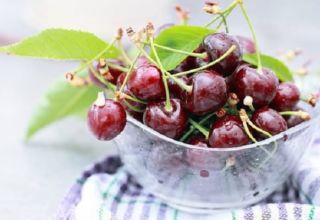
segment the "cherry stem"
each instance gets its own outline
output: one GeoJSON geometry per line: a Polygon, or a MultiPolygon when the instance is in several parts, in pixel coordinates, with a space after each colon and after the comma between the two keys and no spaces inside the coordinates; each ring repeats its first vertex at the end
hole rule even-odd
{"type": "Polygon", "coordinates": [[[207,140],[209,136],[209,131],[201,125],[195,121],[190,118],[188,120],[191,125],[195,128],[199,130],[205,137],[207,140]]]}
{"type": "Polygon", "coordinates": [[[298,116],[303,119],[306,120],[310,119],[310,114],[307,112],[299,110],[300,111],[289,111],[279,112],[280,115],[287,116],[298,116]]]}
{"type": "Polygon", "coordinates": [[[138,108],[130,104],[128,101],[124,100],[123,101],[127,107],[133,111],[142,113],[143,112],[145,111],[143,110],[138,108]]]}
{"type": "Polygon", "coordinates": [[[131,60],[124,49],[121,39],[119,39],[117,40],[118,46],[118,47],[124,60],[126,64],[130,66],[131,64],[132,66],[132,62],[131,60]]]}
{"type": "Polygon", "coordinates": [[[186,71],[174,74],[175,77],[185,76],[186,75],[197,72],[203,70],[204,70],[218,63],[224,59],[233,52],[236,48],[235,44],[234,46],[233,44],[222,56],[215,60],[211,62],[206,65],[202,66],[201,67],[186,71]]]}
{"type": "MultiPolygon", "coordinates": [[[[194,57],[199,57],[197,58],[205,59],[207,57],[207,53],[206,52],[202,53],[198,53],[190,52],[182,50],[176,49],[161,45],[154,43],[154,46],[161,49],[172,52],[186,55],[194,57]]],[[[151,44],[147,42],[143,42],[145,44],[149,44],[149,45],[151,44]]]]}
{"type": "Polygon", "coordinates": [[[162,72],[162,80],[164,85],[166,98],[165,110],[168,112],[171,112],[173,109],[170,100],[170,94],[167,80],[166,71],[164,69],[157,52],[155,48],[153,40],[153,36],[149,36],[148,38],[150,42],[151,49],[155,57],[157,63],[159,67],[161,72],[162,72]]]}
{"type": "Polygon", "coordinates": [[[106,62],[107,66],[112,68],[115,69],[119,70],[123,72],[128,72],[129,70],[129,69],[113,63],[109,62],[106,60],[106,62]]]}
{"type": "MultiPolygon", "coordinates": [[[[223,13],[219,13],[219,14],[222,19],[221,24],[224,24],[225,29],[226,33],[229,33],[229,30],[225,15],[223,13]]],[[[219,25],[217,28],[218,29],[220,29],[219,25]]]]}
{"type": "Polygon", "coordinates": [[[257,141],[254,137],[250,131],[248,127],[247,121],[246,120],[242,120],[243,126],[246,133],[251,140],[255,143],[257,143],[257,141]]]}
{"type": "Polygon", "coordinates": [[[258,127],[249,119],[248,118],[247,122],[252,128],[261,133],[265,135],[270,138],[271,137],[273,137],[271,136],[273,135],[268,132],[258,127]]]}
{"type": "MultiPolygon", "coordinates": [[[[165,69],[164,71],[168,78],[169,78],[176,82],[180,87],[188,92],[191,92],[192,90],[192,86],[189,86],[187,85],[181,80],[174,75],[173,75],[167,71],[165,69]]],[[[140,51],[150,62],[157,66],[158,66],[157,62],[153,60],[147,52],[138,44],[136,44],[136,46],[140,51]]]]}
{"type": "Polygon", "coordinates": [[[96,56],[90,60],[86,62],[77,69],[74,71],[72,72],[77,73],[83,70],[93,63],[94,61],[99,59],[105,53],[113,46],[116,41],[116,39],[113,39],[109,45],[99,53],[96,56]]]}
{"type": "Polygon", "coordinates": [[[118,94],[122,94],[123,91],[125,86],[126,85],[133,70],[138,59],[141,54],[141,52],[139,52],[130,66],[129,70],[128,70],[123,82],[118,92],[120,93],[118,94]]]}
{"type": "Polygon", "coordinates": [[[89,68],[95,77],[109,89],[110,89],[114,94],[116,90],[116,86],[104,79],[102,75],[97,72],[92,65],[89,65],[89,68]]]}
{"type": "MultiPolygon", "coordinates": [[[[218,14],[222,15],[220,14],[226,15],[224,14],[229,15],[233,9],[237,6],[238,2],[236,1],[235,1],[231,3],[225,10],[218,14]]],[[[213,24],[218,20],[222,18],[223,17],[219,16],[216,17],[204,26],[207,27],[208,27],[213,24]]]]}
{"type": "Polygon", "coordinates": [[[237,1],[240,6],[241,10],[250,29],[256,49],[257,61],[258,72],[261,73],[262,71],[262,67],[261,56],[259,47],[255,31],[253,25],[253,24],[249,16],[248,15],[246,8],[245,8],[242,0],[239,0],[237,1]]]}
{"type": "MultiPolygon", "coordinates": [[[[184,134],[182,138],[180,138],[181,143],[182,142],[186,141],[187,138],[193,133],[196,128],[194,126],[190,126],[189,130],[184,134]]],[[[202,124],[204,123],[213,116],[216,114],[214,113],[212,113],[210,114],[205,117],[200,121],[198,122],[200,125],[204,125],[202,124]]]]}

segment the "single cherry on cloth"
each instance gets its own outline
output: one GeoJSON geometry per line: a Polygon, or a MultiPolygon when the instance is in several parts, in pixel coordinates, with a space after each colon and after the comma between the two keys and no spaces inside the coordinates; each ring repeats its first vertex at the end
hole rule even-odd
{"type": "Polygon", "coordinates": [[[236,36],[237,39],[241,48],[243,53],[245,54],[248,53],[246,54],[256,53],[256,48],[254,42],[249,38],[242,36],[236,36]]]}
{"type": "Polygon", "coordinates": [[[218,119],[217,121],[212,124],[209,135],[208,141],[210,146],[214,148],[224,148],[235,147],[247,144],[249,143],[249,139],[244,130],[243,127],[242,123],[239,117],[231,115],[227,115],[222,118],[218,119]]]}
{"type": "Polygon", "coordinates": [[[281,111],[286,111],[291,110],[296,106],[300,99],[300,92],[298,88],[295,84],[289,82],[285,82],[279,84],[276,94],[272,102],[271,103],[271,107],[276,110],[281,111]]]}
{"type": "Polygon", "coordinates": [[[287,123],[283,117],[276,111],[268,107],[262,107],[254,112],[252,119],[253,123],[260,128],[268,132],[273,135],[275,135],[284,131],[288,129],[287,123]]]}
{"type": "Polygon", "coordinates": [[[253,106],[259,108],[268,105],[272,101],[276,94],[279,84],[278,79],[274,73],[270,69],[263,68],[261,72],[258,72],[258,70],[247,65],[242,65],[233,75],[231,80],[232,84],[232,90],[237,94],[239,99],[243,100],[247,96],[251,96],[253,99],[253,106]]]}
{"type": "MultiPolygon", "coordinates": [[[[181,99],[182,95],[184,91],[175,81],[169,78],[168,81],[168,85],[170,93],[170,95],[172,98],[176,98],[181,99]]],[[[190,80],[187,76],[183,76],[178,79],[182,80],[185,84],[189,84],[189,80],[190,80]]]]}
{"type": "Polygon", "coordinates": [[[188,119],[186,112],[182,109],[181,105],[180,100],[176,99],[170,99],[171,107],[172,105],[172,110],[168,112],[165,108],[165,101],[156,102],[152,102],[148,104],[144,114],[144,119],[143,117],[144,124],[158,132],[168,137],[175,139],[179,138],[183,133],[187,127],[188,119]]]}
{"type": "Polygon", "coordinates": [[[91,107],[88,112],[87,119],[88,125],[93,134],[95,135],[98,140],[110,140],[114,138],[121,133],[124,128],[126,124],[126,113],[122,105],[118,102],[112,100],[99,97],[95,103],[91,107]]]}
{"type": "Polygon", "coordinates": [[[221,73],[226,76],[232,74],[236,69],[239,65],[242,59],[242,52],[237,39],[234,37],[225,33],[215,33],[207,36],[204,40],[202,45],[203,47],[209,55],[211,61],[215,60],[222,56],[224,54],[229,50],[232,45],[236,46],[236,48],[233,52],[220,62],[213,66],[213,69],[220,73],[221,73]]]}
{"type": "MultiPolygon", "coordinates": [[[[125,109],[131,116],[140,121],[142,121],[143,116],[143,112],[139,112],[132,109],[127,105],[127,103],[132,106],[138,109],[143,110],[147,107],[143,104],[138,102],[132,101],[134,100],[125,99],[121,100],[120,98],[119,102],[123,105],[125,109]]],[[[124,81],[125,76],[126,76],[125,74],[121,74],[118,78],[117,83],[117,90],[119,91],[124,81]]],[[[122,92],[125,94],[132,96],[132,94],[128,88],[126,84],[122,92]]]]}
{"type": "Polygon", "coordinates": [[[211,71],[203,71],[195,74],[190,81],[192,88],[191,92],[184,91],[182,95],[182,104],[185,109],[189,112],[196,115],[202,115],[219,110],[220,108],[224,106],[227,100],[227,86],[224,78],[215,72],[211,71]]]}
{"type": "Polygon", "coordinates": [[[137,97],[144,100],[154,100],[161,99],[165,97],[165,91],[162,79],[162,75],[159,69],[155,66],[150,64],[145,64],[147,65],[142,65],[138,67],[132,72],[127,84],[128,85],[128,89],[137,97]]]}

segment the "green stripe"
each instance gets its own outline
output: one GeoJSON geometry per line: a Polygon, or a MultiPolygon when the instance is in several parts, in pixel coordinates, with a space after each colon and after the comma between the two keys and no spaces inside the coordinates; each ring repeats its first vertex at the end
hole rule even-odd
{"type": "Polygon", "coordinates": [[[173,220],[177,220],[178,218],[178,210],[176,208],[174,212],[173,220]]]}
{"type": "MultiPolygon", "coordinates": [[[[114,184],[117,182],[117,176],[114,176],[114,178],[109,185],[106,190],[106,192],[105,190],[102,194],[103,200],[104,200],[109,196],[109,192],[114,184]]],[[[102,201],[102,202],[99,209],[99,220],[103,220],[104,208],[103,209],[104,203],[104,201],[102,201]]]]}
{"type": "Polygon", "coordinates": [[[309,216],[308,220],[313,220],[314,218],[315,211],[314,213],[315,209],[315,206],[313,205],[310,210],[309,216]]]}
{"type": "Polygon", "coordinates": [[[232,213],[232,220],[236,220],[236,218],[237,220],[236,215],[234,211],[230,212],[232,213]]]}

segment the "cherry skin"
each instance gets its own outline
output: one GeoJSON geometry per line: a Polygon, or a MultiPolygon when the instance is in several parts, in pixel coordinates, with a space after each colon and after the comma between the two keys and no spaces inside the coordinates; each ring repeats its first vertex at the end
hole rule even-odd
{"type": "Polygon", "coordinates": [[[247,65],[242,65],[233,75],[231,80],[232,84],[232,90],[237,94],[239,99],[242,100],[247,96],[251,96],[253,99],[253,105],[258,108],[268,105],[272,101],[276,94],[279,82],[277,78],[274,73],[270,70],[264,68],[260,73],[255,69],[247,65]]]}
{"type": "Polygon", "coordinates": [[[200,147],[209,147],[207,141],[204,136],[196,135],[198,136],[193,136],[188,140],[188,144],[193,145],[200,147]]]}
{"type": "Polygon", "coordinates": [[[254,112],[252,119],[253,123],[260,128],[268,132],[273,135],[275,135],[284,131],[288,129],[287,123],[283,117],[276,111],[270,108],[266,107],[262,107],[254,112]]]}
{"type": "Polygon", "coordinates": [[[114,138],[122,132],[126,124],[126,113],[122,105],[118,102],[109,99],[105,99],[105,103],[101,106],[94,103],[91,107],[88,112],[87,119],[88,125],[91,131],[96,137],[99,140],[110,140],[114,138]]]}
{"type": "Polygon", "coordinates": [[[137,60],[136,65],[136,67],[140,67],[141,66],[150,64],[151,65],[148,59],[144,56],[140,56],[137,60]]]}
{"type": "Polygon", "coordinates": [[[176,99],[169,99],[172,106],[172,111],[169,112],[165,110],[165,101],[155,102],[149,103],[145,111],[143,121],[147,126],[164,135],[171,138],[176,139],[180,137],[186,129],[188,121],[188,117],[186,113],[181,106],[180,100],[176,99]]]}
{"type": "Polygon", "coordinates": [[[218,119],[217,121],[212,124],[209,135],[208,141],[210,146],[214,148],[224,148],[235,147],[247,144],[249,143],[249,139],[244,130],[243,127],[242,123],[239,117],[231,115],[227,115],[222,118],[218,119]]]}
{"type": "Polygon", "coordinates": [[[281,83],[278,87],[276,94],[272,102],[271,103],[271,107],[279,111],[284,111],[291,110],[296,106],[299,101],[300,97],[300,92],[296,85],[292,83],[288,82],[284,82],[286,83],[281,83]]]}
{"type": "MultiPolygon", "coordinates": [[[[139,112],[135,111],[128,107],[127,103],[141,110],[144,110],[146,106],[144,104],[127,99],[124,100],[119,100],[119,102],[123,105],[125,109],[131,116],[140,121],[142,121],[143,116],[143,112],[139,112]]],[[[120,88],[124,81],[125,75],[126,74],[122,74],[118,77],[117,82],[117,90],[118,92],[120,88]]],[[[123,91],[123,93],[131,96],[133,95],[128,88],[127,85],[125,85],[123,91]]]]}
{"type": "Polygon", "coordinates": [[[188,92],[184,91],[182,95],[182,103],[184,108],[189,112],[196,115],[202,115],[219,110],[220,108],[224,106],[227,100],[227,87],[224,77],[220,76],[215,72],[209,71],[203,71],[195,74],[190,81],[192,86],[192,91],[188,92]]]}
{"type": "Polygon", "coordinates": [[[209,56],[211,61],[218,59],[220,57],[224,54],[229,50],[231,46],[235,45],[236,49],[229,55],[227,57],[217,64],[213,66],[213,69],[220,73],[221,73],[226,76],[232,74],[236,69],[239,65],[242,59],[242,52],[238,42],[237,39],[225,33],[216,33],[214,34],[208,35],[204,40],[202,45],[204,49],[205,49],[209,56]]]}
{"type": "Polygon", "coordinates": [[[245,54],[249,54],[256,53],[256,48],[254,42],[249,38],[242,36],[236,36],[237,39],[241,48],[243,53],[245,54]]]}
{"type": "MultiPolygon", "coordinates": [[[[169,78],[168,81],[168,85],[170,93],[170,95],[172,98],[176,98],[180,99],[181,98],[184,91],[175,81],[169,78]]],[[[178,79],[182,80],[185,84],[189,84],[190,79],[186,76],[183,76],[178,79]]]]}
{"type": "Polygon", "coordinates": [[[128,81],[128,89],[137,97],[144,100],[156,100],[164,98],[165,94],[165,91],[162,79],[162,75],[159,69],[153,65],[147,64],[148,65],[143,65],[134,70],[133,71],[128,81]]]}

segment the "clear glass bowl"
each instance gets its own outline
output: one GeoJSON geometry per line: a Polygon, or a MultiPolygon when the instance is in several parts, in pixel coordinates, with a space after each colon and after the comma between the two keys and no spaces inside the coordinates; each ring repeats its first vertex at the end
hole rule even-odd
{"type": "Polygon", "coordinates": [[[312,114],[313,119],[288,130],[269,139],[257,143],[234,148],[215,149],[211,148],[200,148],[173,140],[162,135],[130,117],[125,129],[119,137],[115,139],[118,149],[126,168],[138,181],[145,189],[162,199],[170,205],[194,212],[205,212],[226,209],[244,207],[262,200],[282,184],[292,172],[312,142],[320,123],[319,116],[320,108],[313,108],[305,105],[302,107],[312,114]]]}

